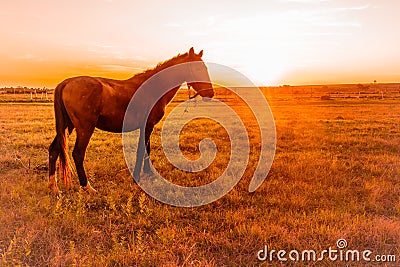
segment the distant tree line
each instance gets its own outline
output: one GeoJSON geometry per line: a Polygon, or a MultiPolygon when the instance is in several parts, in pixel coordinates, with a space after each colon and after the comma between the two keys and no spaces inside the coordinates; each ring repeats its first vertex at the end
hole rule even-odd
{"type": "Polygon", "coordinates": [[[50,89],[45,87],[41,88],[31,88],[19,86],[17,87],[6,87],[0,88],[0,93],[11,94],[28,94],[35,93],[33,94],[42,93],[53,93],[54,89],[50,89]]]}

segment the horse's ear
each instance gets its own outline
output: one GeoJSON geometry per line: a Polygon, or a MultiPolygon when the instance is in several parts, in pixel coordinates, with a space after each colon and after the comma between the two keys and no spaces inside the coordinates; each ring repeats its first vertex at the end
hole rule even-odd
{"type": "Polygon", "coordinates": [[[200,57],[204,56],[203,55],[203,50],[201,50],[198,55],[200,57]]]}
{"type": "Polygon", "coordinates": [[[192,46],[189,51],[189,56],[192,57],[193,57],[195,53],[194,54],[194,49],[192,46]]]}

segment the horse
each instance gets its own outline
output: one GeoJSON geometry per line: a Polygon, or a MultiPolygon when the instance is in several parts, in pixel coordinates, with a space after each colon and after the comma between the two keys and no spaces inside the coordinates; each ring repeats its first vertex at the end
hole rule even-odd
{"type": "Polygon", "coordinates": [[[118,80],[99,77],[81,76],[69,78],[57,85],[54,92],[54,106],[56,130],[56,135],[49,148],[49,173],[48,188],[56,194],[60,192],[57,184],[56,171],[56,164],[59,157],[59,170],[64,179],[64,184],[68,187],[72,186],[71,170],[72,166],[68,155],[67,136],[66,131],[70,135],[75,128],[76,134],[76,139],[72,155],[81,188],[88,193],[95,193],[96,191],[90,184],[87,178],[83,164],[87,147],[95,128],[109,132],[118,133],[140,129],[140,134],[135,169],[133,177],[139,179],[142,166],[144,172],[150,172],[149,162],[150,148],[150,137],[154,127],[164,116],[166,106],[173,98],[183,83],[187,83],[188,89],[193,88],[196,92],[195,96],[199,95],[204,98],[213,98],[214,92],[207,69],[202,59],[203,49],[197,55],[192,47],[185,54],[180,54],[128,79],[124,80],[118,80]],[[150,95],[154,93],[152,87],[141,92],[140,100],[141,106],[135,109],[135,113],[132,117],[136,119],[129,129],[124,128],[124,120],[130,101],[141,86],[154,75],[180,65],[179,75],[175,75],[174,79],[178,79],[173,88],[169,87],[171,83],[164,78],[165,82],[159,85],[166,87],[166,93],[153,105],[147,104],[150,95]],[[185,63],[196,63],[195,71],[191,65],[185,63]],[[148,155],[143,154],[145,149],[148,155]]]}

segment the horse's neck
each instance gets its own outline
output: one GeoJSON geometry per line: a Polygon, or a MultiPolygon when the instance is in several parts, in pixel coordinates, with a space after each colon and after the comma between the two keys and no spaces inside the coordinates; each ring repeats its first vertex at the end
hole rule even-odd
{"type": "Polygon", "coordinates": [[[182,84],[186,79],[187,74],[187,70],[185,66],[177,64],[172,67],[164,69],[155,73],[153,77],[149,78],[149,83],[145,86],[148,87],[144,90],[149,90],[149,94],[159,96],[160,101],[164,108],[173,98],[182,84]]]}
{"type": "Polygon", "coordinates": [[[180,85],[176,87],[167,92],[161,99],[161,105],[163,105],[163,109],[165,109],[165,106],[169,104],[172,100],[173,98],[176,94],[180,87],[180,85]]]}
{"type": "Polygon", "coordinates": [[[127,80],[129,82],[133,82],[138,83],[140,84],[144,82],[154,75],[155,75],[160,72],[161,72],[166,69],[175,65],[175,66],[181,63],[185,63],[175,60],[175,58],[170,60],[169,60],[158,66],[152,69],[149,69],[141,73],[136,74],[127,80]],[[170,64],[170,61],[177,61],[172,64],[170,64]]]}
{"type": "Polygon", "coordinates": [[[164,110],[166,105],[171,102],[173,98],[182,84],[185,80],[187,68],[183,65],[175,64],[171,66],[167,63],[166,63],[155,68],[134,76],[127,81],[135,83],[138,87],[132,92],[135,94],[139,93],[138,98],[143,97],[142,99],[145,101],[149,101],[150,105],[152,101],[157,101],[157,108],[160,108],[164,110]],[[139,91],[137,90],[143,86],[143,88],[139,91]]]}

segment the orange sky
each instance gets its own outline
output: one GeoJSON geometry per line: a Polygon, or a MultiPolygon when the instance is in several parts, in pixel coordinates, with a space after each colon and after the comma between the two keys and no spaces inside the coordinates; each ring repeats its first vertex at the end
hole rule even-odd
{"type": "Polygon", "coordinates": [[[214,1],[206,0],[195,2],[177,0],[170,1],[92,0],[37,0],[33,1],[13,0],[2,0],[0,14],[2,20],[0,50],[0,86],[24,86],[53,87],[64,78],[79,75],[90,75],[117,78],[127,78],[135,73],[187,50],[193,45],[197,51],[204,48],[204,60],[230,66],[242,72],[259,85],[368,82],[400,82],[400,34],[398,34],[400,1],[396,0],[377,1],[367,0],[322,0],[214,1]]]}

